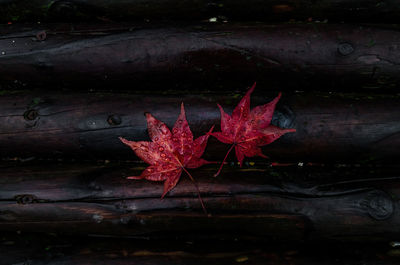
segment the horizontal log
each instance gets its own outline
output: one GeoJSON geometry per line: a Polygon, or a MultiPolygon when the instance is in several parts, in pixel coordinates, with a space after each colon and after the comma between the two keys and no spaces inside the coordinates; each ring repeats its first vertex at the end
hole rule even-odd
{"type": "Polygon", "coordinates": [[[123,26],[119,25],[49,25],[24,26],[14,25],[0,27],[0,84],[4,89],[9,88],[45,87],[53,90],[64,88],[108,90],[113,89],[141,91],[155,90],[162,91],[227,90],[238,89],[256,81],[268,90],[301,90],[396,92],[400,82],[400,60],[398,42],[400,35],[397,26],[369,26],[314,24],[296,24],[274,25],[257,24],[249,25],[201,25],[181,28],[171,27],[151,28],[138,25],[123,26]]]}
{"type": "Polygon", "coordinates": [[[397,169],[379,168],[354,169],[330,168],[297,170],[296,168],[279,170],[260,167],[240,170],[227,170],[218,178],[211,177],[216,168],[191,171],[197,182],[210,217],[203,213],[193,184],[184,174],[179,183],[164,200],[160,199],[163,184],[145,181],[124,179],[125,175],[138,174],[144,167],[140,165],[131,169],[121,166],[98,167],[78,165],[76,166],[51,166],[44,170],[43,166],[33,167],[3,167],[1,171],[0,184],[0,231],[51,232],[86,235],[131,236],[150,236],[171,235],[183,237],[193,235],[206,235],[217,238],[251,237],[256,238],[276,238],[280,240],[315,240],[319,239],[367,241],[394,240],[400,235],[400,217],[396,199],[400,194],[400,183],[397,169]]]}
{"type": "Polygon", "coordinates": [[[311,1],[307,0],[297,1],[293,0],[287,1],[274,0],[262,1],[253,0],[244,2],[239,0],[223,0],[211,2],[203,0],[193,1],[185,1],[169,0],[165,1],[147,0],[140,1],[134,0],[125,1],[119,0],[78,0],[62,1],[40,0],[24,0],[20,1],[14,0],[1,0],[0,5],[0,23],[27,21],[32,22],[45,20],[49,21],[94,20],[164,20],[202,20],[217,16],[221,21],[228,20],[278,21],[299,20],[304,21],[308,19],[342,22],[390,22],[397,23],[400,9],[396,0],[389,0],[378,3],[372,0],[359,0],[355,1],[343,0],[338,0],[333,3],[329,0],[311,1]]]}
{"type": "MultiPolygon", "coordinates": [[[[140,94],[134,95],[112,93],[82,94],[24,93],[0,97],[0,157],[7,158],[21,157],[22,159],[43,158],[108,159],[127,159],[136,160],[134,153],[117,138],[121,136],[131,140],[148,140],[144,112],[150,112],[165,123],[171,128],[178,117],[180,103],[184,101],[188,120],[195,137],[205,134],[214,124],[218,130],[220,122],[220,114],[216,104],[221,103],[229,114],[242,96],[238,94],[222,95],[213,93],[169,96],[140,94]]],[[[296,132],[285,135],[273,143],[264,147],[264,153],[274,161],[286,162],[371,163],[395,163],[400,156],[400,119],[399,98],[395,96],[364,96],[360,94],[289,94],[285,93],[278,104],[272,123],[283,128],[296,128],[296,132]]],[[[221,160],[229,147],[211,137],[204,157],[211,160],[221,160]]],[[[274,97],[263,95],[264,86],[259,84],[252,98],[252,106],[269,102],[274,97]]],[[[231,161],[235,161],[232,155],[231,161]]]]}

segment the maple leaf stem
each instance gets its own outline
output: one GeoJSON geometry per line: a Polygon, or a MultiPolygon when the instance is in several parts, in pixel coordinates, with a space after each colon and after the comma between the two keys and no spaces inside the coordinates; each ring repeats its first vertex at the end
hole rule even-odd
{"type": "Polygon", "coordinates": [[[187,174],[193,183],[197,191],[199,200],[200,200],[201,205],[203,210],[206,215],[208,215],[208,213],[205,206],[202,198],[200,192],[200,190],[197,184],[192,176],[186,169],[187,168],[182,167],[182,168],[187,174]]]}
{"type": "Polygon", "coordinates": [[[232,150],[233,148],[236,144],[233,144],[230,148],[225,156],[225,157],[222,163],[221,164],[221,165],[217,173],[213,175],[215,176],[213,177],[217,177],[220,173],[227,158],[229,154],[232,150]]]}

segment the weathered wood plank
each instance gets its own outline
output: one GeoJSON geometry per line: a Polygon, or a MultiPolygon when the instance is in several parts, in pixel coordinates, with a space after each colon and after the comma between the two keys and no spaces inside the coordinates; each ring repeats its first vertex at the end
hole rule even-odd
{"type": "MultiPolygon", "coordinates": [[[[242,95],[197,94],[164,96],[143,94],[135,95],[106,93],[102,94],[71,94],[25,93],[20,95],[0,96],[0,157],[21,157],[25,159],[31,157],[95,159],[136,159],[132,151],[118,140],[119,135],[130,140],[147,140],[146,121],[143,112],[150,112],[171,127],[178,116],[180,103],[185,102],[189,124],[196,137],[205,133],[214,125],[219,126],[220,118],[217,102],[223,105],[229,114],[242,95]]],[[[396,163],[400,155],[400,117],[399,98],[395,96],[365,96],[361,94],[310,94],[306,93],[294,94],[284,93],[273,119],[273,124],[286,128],[296,128],[296,132],[285,135],[264,149],[264,153],[274,161],[305,162],[326,162],[363,163],[367,162],[396,163]]],[[[212,160],[221,160],[229,147],[211,138],[205,156],[212,160]]],[[[267,97],[263,95],[264,86],[259,84],[253,97],[253,106],[269,102],[276,94],[267,97]]]]}
{"type": "Polygon", "coordinates": [[[267,90],[275,90],[376,91],[385,91],[396,92],[400,82],[400,63],[399,48],[400,34],[398,27],[389,25],[369,26],[318,24],[288,24],[282,25],[250,24],[205,25],[181,27],[167,27],[151,28],[138,25],[81,25],[50,25],[25,26],[15,25],[1,27],[2,36],[0,40],[0,85],[5,88],[15,88],[41,86],[54,90],[58,88],[93,89],[116,89],[140,91],[155,90],[162,91],[169,90],[230,90],[248,86],[250,82],[256,81],[267,90]]]}
{"type": "Polygon", "coordinates": [[[368,168],[365,172],[359,169],[327,170],[278,170],[260,168],[228,171],[217,178],[211,177],[213,170],[192,170],[193,175],[198,182],[202,197],[211,216],[203,214],[195,189],[189,179],[184,174],[178,186],[163,200],[160,199],[163,184],[128,180],[123,177],[140,172],[142,167],[131,170],[113,167],[93,169],[80,166],[81,171],[73,168],[58,168],[46,170],[31,168],[17,171],[13,168],[3,168],[1,172],[0,209],[0,231],[13,231],[56,232],[72,234],[90,234],[119,236],[156,235],[165,234],[184,235],[189,232],[200,235],[208,234],[216,236],[240,237],[247,236],[254,237],[277,238],[284,240],[314,240],[318,239],[341,240],[395,240],[400,234],[400,216],[397,199],[400,194],[400,178],[396,175],[398,170],[376,169],[368,168]],[[334,181],[335,178],[348,181],[334,181]]]}
{"type": "Polygon", "coordinates": [[[311,1],[307,0],[291,0],[287,1],[277,0],[260,1],[256,0],[247,1],[233,0],[207,1],[203,0],[187,1],[167,0],[163,1],[151,0],[77,0],[65,1],[37,0],[1,0],[0,5],[0,23],[25,21],[32,22],[47,20],[52,21],[60,21],[117,20],[148,20],[152,21],[169,20],[181,21],[186,20],[207,20],[212,17],[218,17],[220,21],[228,20],[277,21],[299,20],[304,21],[311,19],[322,21],[326,20],[338,22],[384,22],[397,23],[400,12],[398,4],[395,0],[389,0],[382,2],[378,2],[371,0],[359,0],[355,1],[343,0],[337,0],[333,3],[328,0],[311,1]]]}

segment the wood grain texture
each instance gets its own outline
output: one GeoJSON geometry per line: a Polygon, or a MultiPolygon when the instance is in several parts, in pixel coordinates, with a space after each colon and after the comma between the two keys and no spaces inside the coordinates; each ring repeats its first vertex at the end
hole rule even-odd
{"type": "Polygon", "coordinates": [[[0,210],[0,231],[55,232],[79,235],[138,236],[174,235],[183,237],[191,235],[207,235],[217,238],[254,237],[277,238],[281,240],[315,240],[320,239],[337,240],[370,241],[393,240],[400,235],[399,225],[398,198],[400,191],[398,170],[385,168],[349,169],[332,168],[314,169],[300,169],[292,168],[277,170],[260,167],[237,170],[227,170],[218,178],[211,177],[215,168],[191,171],[197,181],[204,201],[211,216],[206,216],[202,211],[194,186],[184,174],[178,185],[164,200],[159,199],[162,193],[162,184],[145,181],[132,181],[124,178],[143,170],[143,166],[130,169],[119,166],[105,166],[98,167],[77,165],[75,166],[55,166],[44,170],[39,167],[22,167],[17,171],[12,167],[3,167],[1,171],[0,210]]]}
{"type": "MultiPolygon", "coordinates": [[[[205,94],[171,95],[125,94],[112,93],[82,94],[23,93],[0,97],[0,156],[4,158],[20,157],[25,158],[51,158],[104,159],[112,160],[121,159],[137,159],[132,151],[118,140],[119,136],[132,140],[148,140],[144,112],[151,112],[154,116],[163,121],[171,128],[178,116],[180,103],[184,101],[189,124],[196,137],[205,133],[215,124],[219,128],[220,116],[216,103],[220,103],[229,114],[242,96],[237,94],[225,95],[211,93],[205,94]]],[[[399,98],[395,96],[365,96],[361,94],[323,94],[310,93],[290,94],[284,93],[275,113],[272,123],[282,128],[296,128],[296,132],[285,135],[264,149],[264,153],[271,157],[272,161],[305,162],[384,163],[396,163],[400,153],[400,118],[399,98]]],[[[211,160],[221,160],[229,146],[218,142],[211,137],[205,156],[211,160]]],[[[252,106],[268,103],[276,94],[268,96],[263,95],[264,86],[259,85],[252,98],[252,106]]]]}
{"type": "Polygon", "coordinates": [[[68,0],[57,1],[45,0],[1,0],[0,5],[0,22],[4,23],[11,22],[61,21],[104,21],[117,20],[121,21],[132,20],[140,21],[145,20],[155,21],[170,20],[180,21],[207,20],[212,17],[218,17],[220,21],[228,20],[253,21],[282,21],[297,20],[306,21],[310,19],[322,21],[326,20],[338,22],[381,22],[397,23],[400,10],[398,4],[395,0],[389,0],[382,2],[378,2],[371,0],[359,0],[355,1],[343,0],[337,0],[333,3],[327,0],[312,1],[308,0],[291,0],[287,1],[277,0],[262,1],[258,0],[243,1],[235,0],[205,1],[206,0],[187,1],[167,0],[163,1],[149,0],[68,0]]]}
{"type": "Polygon", "coordinates": [[[156,25],[86,24],[60,24],[26,26],[15,25],[1,26],[0,53],[0,85],[5,88],[31,88],[37,86],[54,90],[63,88],[87,90],[94,89],[141,91],[155,90],[160,91],[179,91],[232,90],[247,86],[252,82],[256,81],[269,91],[319,90],[332,91],[396,92],[400,82],[398,73],[400,69],[399,43],[400,34],[397,26],[388,25],[370,26],[319,24],[285,24],[281,25],[255,24],[241,24],[182,26],[181,27],[156,25]]]}

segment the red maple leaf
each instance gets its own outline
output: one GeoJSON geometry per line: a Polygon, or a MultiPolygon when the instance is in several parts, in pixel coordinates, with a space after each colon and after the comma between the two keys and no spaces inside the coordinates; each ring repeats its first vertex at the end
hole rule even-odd
{"type": "Polygon", "coordinates": [[[223,143],[232,144],[223,161],[218,171],[214,176],[217,176],[220,172],[227,157],[234,146],[236,155],[241,167],[245,156],[246,157],[260,156],[266,158],[260,147],[271,143],[283,135],[289,132],[295,132],[295,129],[283,129],[270,124],[274,111],[276,105],[281,96],[281,93],[272,101],[264,105],[257,106],[250,111],[250,96],[256,86],[255,82],[253,86],[252,86],[233,111],[232,116],[230,116],[224,112],[223,108],[218,104],[221,114],[221,132],[209,132],[208,134],[213,136],[223,143]]]}
{"type": "MultiPolygon", "coordinates": [[[[152,181],[164,181],[164,190],[162,198],[171,190],[176,186],[183,171],[185,171],[193,182],[195,181],[186,168],[197,168],[209,162],[201,158],[207,144],[208,134],[201,136],[195,140],[187,122],[183,102],[181,105],[181,112],[171,132],[169,128],[162,122],[158,120],[149,113],[144,114],[146,115],[149,136],[152,142],[144,141],[130,141],[120,137],[119,138],[122,142],[130,147],[135,152],[137,156],[150,165],[144,170],[140,176],[133,176],[127,178],[129,179],[146,179],[152,181]]],[[[195,183],[201,203],[204,208],[197,185],[195,183]]],[[[208,132],[211,133],[214,127],[208,132]]]]}

